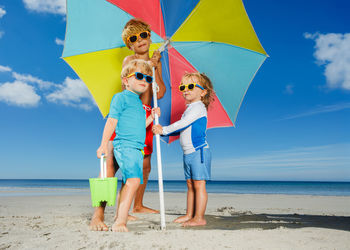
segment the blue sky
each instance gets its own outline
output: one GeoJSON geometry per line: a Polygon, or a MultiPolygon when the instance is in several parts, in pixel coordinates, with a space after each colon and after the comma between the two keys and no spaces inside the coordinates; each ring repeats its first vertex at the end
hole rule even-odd
{"type": "MultiPolygon", "coordinates": [[[[348,11],[350,3],[346,1],[314,1],[291,1],[252,0],[244,1],[246,9],[262,44],[270,56],[261,68],[248,91],[239,113],[235,128],[213,129],[208,131],[208,141],[213,153],[212,174],[213,180],[315,180],[350,181],[350,36],[348,11]]],[[[70,68],[61,58],[65,29],[65,0],[0,0],[0,178],[52,178],[83,179],[96,176],[99,168],[95,153],[100,142],[104,121],[84,85],[70,68]]],[[[182,154],[179,143],[168,145],[162,144],[164,179],[183,179],[182,154]]],[[[156,160],[153,156],[152,180],[157,178],[156,160]]]]}

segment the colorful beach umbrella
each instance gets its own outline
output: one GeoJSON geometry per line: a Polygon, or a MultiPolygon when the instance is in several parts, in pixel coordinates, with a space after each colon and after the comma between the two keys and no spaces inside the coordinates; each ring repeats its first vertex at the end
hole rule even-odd
{"type": "MultiPolygon", "coordinates": [[[[162,53],[162,77],[167,89],[165,95],[159,102],[162,112],[160,124],[167,125],[180,119],[182,114],[186,107],[182,96],[177,88],[184,73],[196,71],[203,72],[212,80],[216,94],[215,100],[208,111],[208,128],[234,126],[239,109],[248,88],[255,75],[267,56],[254,31],[241,0],[101,0],[67,0],[67,26],[63,58],[86,84],[104,117],[109,113],[109,105],[114,94],[122,90],[120,76],[123,58],[133,53],[124,45],[121,35],[124,25],[132,18],[138,18],[148,23],[152,28],[151,36],[153,43],[149,52],[151,53],[167,41],[168,45],[162,53]]],[[[172,136],[167,142],[177,139],[172,136]]]]}
{"type": "Polygon", "coordinates": [[[159,102],[162,112],[160,124],[167,125],[180,119],[186,105],[177,87],[184,72],[198,71],[206,73],[213,82],[216,93],[215,101],[208,111],[208,128],[233,126],[245,94],[252,80],[267,56],[256,35],[241,0],[108,0],[67,0],[67,25],[64,51],[62,57],[73,69],[88,87],[104,117],[108,114],[110,102],[114,94],[121,91],[120,73],[123,59],[133,53],[124,45],[121,35],[123,28],[127,21],[134,17],[139,18],[150,24],[152,31],[151,37],[153,42],[151,52],[160,47],[164,41],[170,40],[170,44],[162,54],[162,59],[163,80],[167,88],[166,94],[159,102]]]}

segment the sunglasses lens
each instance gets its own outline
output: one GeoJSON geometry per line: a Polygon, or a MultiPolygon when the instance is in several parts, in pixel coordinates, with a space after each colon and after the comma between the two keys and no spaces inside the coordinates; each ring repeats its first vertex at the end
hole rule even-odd
{"type": "Polygon", "coordinates": [[[191,90],[193,90],[195,86],[195,85],[191,83],[191,84],[188,85],[188,89],[191,90]]]}
{"type": "Polygon", "coordinates": [[[146,32],[142,32],[141,34],[140,32],[140,37],[144,39],[146,39],[148,37],[148,33],[146,32]]]}
{"type": "Polygon", "coordinates": [[[184,86],[186,85],[180,85],[179,89],[180,91],[184,91],[186,87],[184,86]]]}
{"type": "Polygon", "coordinates": [[[141,73],[138,72],[136,73],[135,74],[136,79],[141,80],[143,79],[144,75],[141,73]]]}
{"type": "Polygon", "coordinates": [[[135,36],[131,36],[129,39],[131,43],[132,42],[133,43],[137,41],[137,36],[133,35],[135,36]]]}
{"type": "Polygon", "coordinates": [[[146,76],[145,78],[147,83],[152,83],[153,82],[153,78],[150,76],[146,76]]]}

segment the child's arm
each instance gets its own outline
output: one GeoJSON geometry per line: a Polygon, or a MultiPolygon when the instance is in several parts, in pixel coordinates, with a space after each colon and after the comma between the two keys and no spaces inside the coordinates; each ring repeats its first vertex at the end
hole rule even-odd
{"type": "Polygon", "coordinates": [[[101,144],[99,148],[97,150],[97,157],[100,158],[103,153],[106,157],[108,153],[108,143],[116,127],[118,120],[113,118],[108,118],[105,125],[102,138],[101,144]]]}
{"type": "Polygon", "coordinates": [[[152,123],[155,117],[155,114],[159,115],[158,116],[159,118],[161,114],[159,106],[158,108],[153,108],[151,113],[152,114],[148,116],[146,120],[146,128],[152,123]]]}
{"type": "Polygon", "coordinates": [[[109,117],[108,118],[105,125],[103,134],[101,144],[97,151],[97,157],[100,158],[101,154],[105,154],[106,157],[108,153],[108,142],[112,135],[116,127],[121,114],[123,112],[125,104],[125,99],[121,92],[119,93],[114,95],[111,101],[109,117]]]}
{"type": "Polygon", "coordinates": [[[158,124],[159,125],[153,125],[152,130],[153,133],[156,134],[162,134],[163,128],[162,126],[158,124]]]}
{"type": "Polygon", "coordinates": [[[158,83],[159,90],[157,93],[157,98],[160,99],[163,97],[166,91],[166,88],[164,83],[162,79],[162,69],[161,60],[160,62],[161,57],[160,53],[157,49],[156,52],[155,50],[151,59],[151,63],[155,68],[155,78],[157,85],[158,83]]]}
{"type": "Polygon", "coordinates": [[[162,127],[162,131],[161,134],[164,135],[175,135],[179,134],[179,132],[185,129],[190,126],[193,122],[202,117],[203,117],[203,115],[200,111],[195,108],[191,108],[193,109],[186,111],[182,118],[178,121],[168,126],[166,126],[162,127]]]}

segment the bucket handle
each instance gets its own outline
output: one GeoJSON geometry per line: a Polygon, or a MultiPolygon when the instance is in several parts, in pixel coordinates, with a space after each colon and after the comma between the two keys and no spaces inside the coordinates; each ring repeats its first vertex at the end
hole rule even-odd
{"type": "Polygon", "coordinates": [[[100,160],[100,168],[101,178],[103,179],[107,177],[106,168],[106,159],[104,154],[102,154],[100,160]]]}

